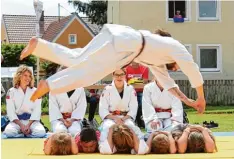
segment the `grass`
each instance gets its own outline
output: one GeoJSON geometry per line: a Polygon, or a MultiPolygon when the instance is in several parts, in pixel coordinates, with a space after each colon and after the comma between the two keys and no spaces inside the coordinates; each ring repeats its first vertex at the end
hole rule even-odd
{"type": "MultiPolygon", "coordinates": [[[[224,113],[222,114],[229,113],[234,113],[234,106],[208,106],[207,105],[206,110],[204,114],[217,114],[224,113]]],[[[184,111],[185,110],[188,114],[188,112],[191,113],[196,113],[196,112],[193,108],[189,107],[185,107],[184,111]]]]}
{"type": "Polygon", "coordinates": [[[203,114],[203,115],[192,113],[188,113],[189,122],[192,123],[190,124],[197,123],[202,124],[204,120],[205,121],[209,121],[208,122],[212,120],[215,122],[216,122],[220,125],[219,126],[218,128],[212,128],[211,130],[215,132],[227,132],[234,131],[234,114],[203,114]]]}
{"type": "MultiPolygon", "coordinates": [[[[198,114],[192,109],[185,109],[185,110],[187,113],[189,120],[189,121],[191,124],[196,123],[202,124],[203,121],[208,121],[208,122],[212,120],[216,122],[218,122],[219,126],[218,128],[212,128],[211,130],[214,132],[227,132],[234,131],[234,113],[229,114],[229,113],[226,112],[232,112],[234,111],[234,107],[232,106],[225,106],[219,107],[215,106],[217,107],[207,107],[206,112],[206,114],[198,114]],[[222,112],[225,114],[217,114],[217,112],[222,112]]],[[[50,129],[50,125],[48,117],[48,115],[43,115],[42,118],[42,120],[49,129],[50,129]]],[[[95,119],[99,122],[97,123],[101,123],[101,119],[100,119],[99,115],[95,115],[95,119]]],[[[85,117],[87,118],[88,116],[86,113],[85,117]]]]}
{"type": "MultiPolygon", "coordinates": [[[[212,120],[216,122],[218,122],[219,126],[218,128],[213,128],[212,131],[217,132],[223,132],[234,131],[234,106],[207,106],[206,109],[205,113],[203,115],[197,114],[197,113],[193,108],[187,107],[186,106],[184,110],[188,113],[189,122],[193,124],[193,123],[197,123],[202,124],[204,120],[205,121],[209,121],[208,122],[212,120]]],[[[46,126],[50,129],[51,125],[50,127],[49,119],[48,115],[42,115],[42,120],[46,126]]],[[[2,110],[2,114],[5,114],[6,112],[6,108],[4,104],[3,103],[1,108],[2,110]]],[[[42,113],[44,114],[48,112],[48,107],[44,107],[43,109],[42,107],[42,113]]],[[[99,115],[95,115],[95,119],[100,123],[101,123],[101,119],[100,119],[99,115]]],[[[88,116],[89,115],[84,116],[87,118],[88,116]]]]}

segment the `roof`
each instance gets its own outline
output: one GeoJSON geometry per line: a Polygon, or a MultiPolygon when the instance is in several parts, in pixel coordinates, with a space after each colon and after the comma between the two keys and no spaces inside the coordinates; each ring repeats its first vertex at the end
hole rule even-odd
{"type": "MultiPolygon", "coordinates": [[[[22,44],[27,44],[31,37],[36,35],[35,26],[36,28],[36,16],[34,15],[9,15],[3,14],[2,20],[3,20],[6,30],[7,36],[9,43],[22,44]]],[[[44,16],[44,30],[42,28],[41,31],[42,34],[40,36],[46,39],[51,41],[66,25],[73,16],[74,15],[69,15],[71,16],[64,17],[60,17],[60,21],[58,21],[58,16],[44,16]],[[43,34],[42,36],[43,32],[44,31],[44,36],[43,34]]],[[[91,22],[89,22],[88,18],[84,17],[81,18],[78,16],[93,33],[96,34],[99,32],[99,27],[95,24],[91,24],[91,22]]]]}
{"type": "Polygon", "coordinates": [[[64,18],[62,18],[59,20],[57,20],[51,23],[47,29],[42,37],[44,39],[48,41],[53,41],[53,40],[61,31],[67,24],[70,21],[71,17],[72,16],[68,16],[64,18]]]}
{"type": "Polygon", "coordinates": [[[70,22],[76,18],[78,18],[83,25],[84,23],[84,25],[89,32],[94,36],[99,32],[99,28],[98,25],[94,24],[91,23],[87,17],[83,17],[81,18],[78,14],[74,14],[69,16],[61,18],[60,20],[57,20],[51,23],[47,29],[42,37],[44,39],[52,42],[63,30],[64,29],[67,27],[70,22]]]}

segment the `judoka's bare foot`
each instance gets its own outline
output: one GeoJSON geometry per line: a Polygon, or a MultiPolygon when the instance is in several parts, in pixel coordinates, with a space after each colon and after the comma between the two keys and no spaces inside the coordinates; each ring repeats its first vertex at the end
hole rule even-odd
{"type": "Polygon", "coordinates": [[[36,37],[32,37],[29,42],[27,46],[25,48],[21,53],[20,60],[22,60],[28,56],[33,53],[34,49],[35,49],[38,42],[38,39],[36,37]]]}
{"type": "Polygon", "coordinates": [[[46,80],[41,80],[38,85],[38,88],[37,89],[33,94],[30,99],[31,101],[35,101],[36,99],[40,98],[44,95],[50,91],[49,86],[46,80]]]}

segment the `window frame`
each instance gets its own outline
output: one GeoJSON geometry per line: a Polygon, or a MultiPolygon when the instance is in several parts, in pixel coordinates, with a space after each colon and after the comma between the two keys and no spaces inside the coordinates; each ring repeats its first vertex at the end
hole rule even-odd
{"type": "MultiPolygon", "coordinates": [[[[191,1],[189,0],[185,0],[186,4],[185,7],[186,5],[186,16],[188,17],[184,18],[184,21],[190,22],[191,20],[191,1]]],[[[169,1],[171,0],[166,0],[166,21],[169,22],[173,22],[174,21],[173,18],[169,18],[169,13],[168,15],[169,9],[169,1]]],[[[177,0],[173,0],[175,1],[177,0]]]]}
{"type": "Polygon", "coordinates": [[[77,34],[69,34],[68,39],[70,45],[76,45],[77,43],[77,34]],[[71,38],[69,37],[74,36],[75,38],[75,42],[71,42],[71,38]]]}
{"type": "Polygon", "coordinates": [[[221,72],[222,70],[222,51],[221,44],[197,44],[197,63],[201,72],[221,72]],[[200,62],[201,54],[201,50],[202,48],[211,49],[215,49],[213,48],[217,49],[217,68],[201,68],[201,60],[200,62]]]}
{"type": "Polygon", "coordinates": [[[211,21],[209,22],[221,21],[221,4],[220,0],[216,0],[217,4],[216,17],[200,17],[200,13],[198,12],[200,12],[199,7],[199,1],[203,1],[201,0],[197,0],[196,3],[196,16],[197,22],[207,22],[211,21]]]}

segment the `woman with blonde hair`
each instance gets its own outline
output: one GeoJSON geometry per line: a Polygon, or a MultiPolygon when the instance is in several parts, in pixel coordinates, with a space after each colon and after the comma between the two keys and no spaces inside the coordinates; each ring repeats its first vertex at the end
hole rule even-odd
{"type": "Polygon", "coordinates": [[[13,87],[9,89],[6,98],[7,114],[9,118],[10,122],[7,126],[4,132],[7,138],[8,137],[31,137],[35,138],[44,137],[46,133],[44,128],[42,124],[40,123],[41,111],[41,99],[38,99],[34,102],[30,101],[30,99],[31,95],[37,90],[34,86],[34,78],[32,72],[29,67],[23,65],[18,68],[16,73],[13,79],[13,87]]]}

